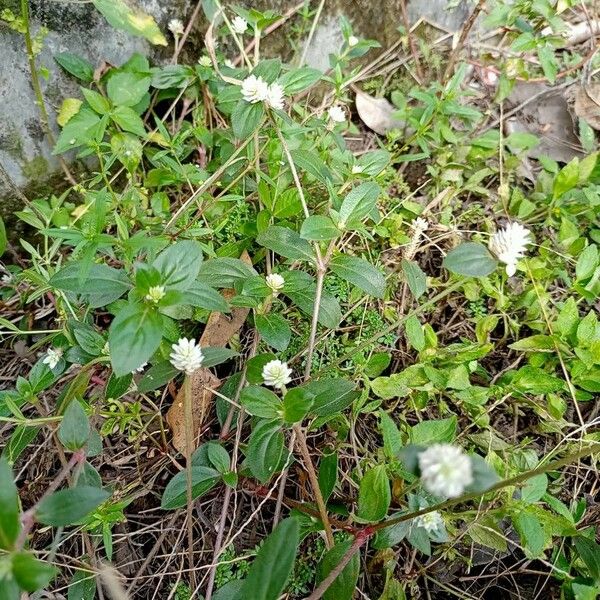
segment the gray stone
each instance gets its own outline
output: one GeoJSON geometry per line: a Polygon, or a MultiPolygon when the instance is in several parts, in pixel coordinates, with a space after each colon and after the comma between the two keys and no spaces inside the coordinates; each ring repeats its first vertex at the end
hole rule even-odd
{"type": "MultiPolygon", "coordinates": [[[[134,51],[146,54],[156,63],[167,60],[172,49],[152,47],[144,40],[115,29],[109,25],[91,3],[59,2],[52,0],[30,0],[33,35],[43,26],[49,30],[37,61],[38,68],[46,68],[50,76],[41,83],[53,130],[58,133],[55,117],[64,97],[80,96],[76,81],[62,71],[53,58],[56,53],[66,51],[85,57],[95,66],[104,61],[116,65],[123,64],[134,51]]],[[[39,111],[33,94],[23,36],[14,32],[0,21],[0,46],[2,53],[0,60],[0,161],[15,185],[26,190],[33,197],[48,191],[46,184],[50,176],[60,171],[57,157],[52,155],[51,148],[40,125],[39,111]]],[[[358,35],[378,40],[384,49],[398,39],[397,28],[401,25],[400,0],[328,0],[307,53],[307,63],[324,70],[329,66],[328,55],[338,50],[343,40],[339,25],[339,17],[342,13],[349,19],[358,35]]],[[[448,28],[459,28],[470,11],[466,2],[450,13],[443,10],[447,0],[434,0],[424,3],[420,0],[413,0],[408,7],[412,20],[425,16],[448,28]]],[[[188,19],[195,5],[195,0],[138,0],[140,8],[153,16],[164,32],[170,18],[188,19]]],[[[268,53],[290,59],[290,45],[283,29],[274,35],[263,46],[268,53]]],[[[273,9],[282,13],[298,3],[294,0],[246,0],[246,5],[273,9]]],[[[0,176],[0,215],[8,216],[14,209],[10,188],[0,176]]],[[[198,48],[204,26],[201,21],[196,37],[191,36],[190,46],[198,48]]],[[[19,14],[19,1],[3,0],[15,13],[19,14]]]]}

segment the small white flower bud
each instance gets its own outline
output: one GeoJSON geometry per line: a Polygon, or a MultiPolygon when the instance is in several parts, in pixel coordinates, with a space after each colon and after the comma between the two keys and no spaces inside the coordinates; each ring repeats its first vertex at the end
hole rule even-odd
{"type": "Polygon", "coordinates": [[[266,276],[265,281],[267,286],[272,290],[274,294],[278,293],[285,285],[285,281],[281,274],[273,273],[266,276]]]}

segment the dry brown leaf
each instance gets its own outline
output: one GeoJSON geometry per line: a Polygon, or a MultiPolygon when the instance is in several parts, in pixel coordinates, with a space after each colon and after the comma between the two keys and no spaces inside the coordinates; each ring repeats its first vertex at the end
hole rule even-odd
{"type": "Polygon", "coordinates": [[[357,90],[356,97],[356,108],[359,116],[365,125],[377,133],[383,135],[394,129],[404,129],[405,123],[392,115],[397,111],[390,102],[384,98],[376,98],[357,90]]]}
{"type": "Polygon", "coordinates": [[[600,131],[600,84],[592,84],[587,86],[580,86],[577,90],[575,97],[575,103],[574,108],[576,116],[583,119],[593,128],[600,131]]]}
{"type": "MultiPolygon", "coordinates": [[[[192,397],[193,429],[194,444],[191,452],[197,447],[198,435],[209,412],[213,396],[213,391],[220,387],[221,381],[207,368],[200,368],[190,375],[190,385],[192,397]]],[[[249,308],[234,307],[231,312],[231,316],[216,312],[212,313],[209,317],[200,340],[200,347],[224,347],[242,327],[249,313],[249,308]]],[[[167,412],[166,419],[172,431],[173,437],[172,442],[174,447],[181,453],[185,453],[185,425],[184,392],[183,385],[178,392],[176,399],[167,412]]],[[[223,290],[223,296],[228,299],[235,295],[235,290],[223,290]]],[[[251,265],[251,259],[245,251],[240,259],[251,265]]]]}

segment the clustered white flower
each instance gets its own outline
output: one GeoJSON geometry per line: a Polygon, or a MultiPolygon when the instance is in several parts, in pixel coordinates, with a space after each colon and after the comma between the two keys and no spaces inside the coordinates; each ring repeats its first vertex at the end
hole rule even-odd
{"type": "Polygon", "coordinates": [[[417,217],[412,221],[411,226],[413,233],[410,243],[405,250],[404,257],[407,260],[411,260],[415,255],[419,247],[420,242],[424,232],[429,228],[429,224],[427,220],[420,217],[417,217]]]}
{"type": "Polygon", "coordinates": [[[364,167],[361,165],[353,165],[351,170],[352,174],[360,174],[364,171],[364,167]]]}
{"type": "Polygon", "coordinates": [[[352,35],[348,37],[348,45],[349,47],[353,47],[357,45],[359,43],[359,39],[356,36],[352,35]]]}
{"type": "Polygon", "coordinates": [[[203,55],[198,59],[198,64],[199,62],[200,66],[207,67],[211,67],[212,63],[211,58],[207,55],[203,55]]]}
{"type": "Polygon", "coordinates": [[[346,115],[343,109],[340,105],[335,105],[330,107],[328,111],[328,115],[330,120],[336,123],[342,123],[346,121],[346,115]]]}
{"type": "Polygon", "coordinates": [[[168,24],[168,28],[174,36],[178,36],[184,34],[184,26],[181,20],[177,19],[171,19],[168,24]]]}
{"type": "Polygon", "coordinates": [[[153,286],[149,287],[148,291],[145,297],[145,299],[152,302],[156,304],[166,295],[165,287],[161,285],[156,285],[158,286],[153,286]]]}
{"type": "Polygon", "coordinates": [[[60,348],[49,348],[47,351],[45,356],[42,362],[48,366],[52,371],[56,367],[61,359],[64,351],[60,348]]]}
{"type": "Polygon", "coordinates": [[[204,356],[200,347],[196,343],[195,339],[188,339],[184,337],[179,339],[177,343],[172,345],[172,351],[170,355],[170,363],[177,369],[184,372],[189,375],[199,368],[204,360],[204,356]]]}
{"type": "Polygon", "coordinates": [[[263,380],[264,384],[278,389],[282,388],[291,381],[291,377],[292,370],[288,367],[286,363],[279,360],[273,360],[264,365],[262,372],[263,380]]]}
{"type": "Polygon", "coordinates": [[[454,498],[460,496],[463,492],[473,481],[471,459],[461,448],[450,444],[434,444],[419,454],[418,459],[419,468],[421,473],[421,482],[424,488],[436,497],[447,498],[454,498]]]}
{"type": "Polygon", "coordinates": [[[489,248],[499,261],[503,262],[506,266],[505,270],[509,277],[515,275],[518,260],[524,257],[528,244],[532,243],[530,231],[517,222],[508,223],[503,229],[502,229],[493,234],[489,242],[489,248]]]}
{"type": "Polygon", "coordinates": [[[436,511],[433,511],[419,516],[414,519],[415,525],[423,528],[429,533],[439,531],[443,527],[444,523],[440,512],[436,511]]]}
{"type": "Polygon", "coordinates": [[[285,282],[284,278],[278,273],[273,273],[266,276],[265,280],[268,287],[272,290],[273,294],[277,294],[284,286],[285,282]]]}
{"type": "Polygon", "coordinates": [[[242,83],[242,95],[244,100],[250,103],[255,103],[262,102],[275,109],[282,109],[284,106],[284,95],[283,88],[276,82],[269,85],[261,76],[249,75],[242,83]]]}
{"type": "Polygon", "coordinates": [[[246,20],[240,16],[236,16],[232,21],[232,28],[234,32],[240,35],[244,34],[248,28],[248,24],[246,20]]]}

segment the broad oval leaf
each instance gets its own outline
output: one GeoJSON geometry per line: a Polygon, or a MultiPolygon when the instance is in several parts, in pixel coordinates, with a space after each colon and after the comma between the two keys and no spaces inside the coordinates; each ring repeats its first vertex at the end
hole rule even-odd
{"type": "MultiPolygon", "coordinates": [[[[186,505],[187,501],[187,475],[185,469],[178,473],[170,480],[165,489],[161,501],[161,508],[166,509],[172,509],[181,507],[186,505]]],[[[204,466],[191,466],[192,486],[192,499],[198,498],[205,494],[217,484],[221,478],[221,474],[217,470],[204,466]]]]}
{"type": "Polygon", "coordinates": [[[200,246],[197,242],[189,240],[185,240],[176,243],[163,250],[151,265],[161,274],[161,284],[173,289],[180,290],[187,290],[195,280],[199,272],[202,259],[202,251],[200,246]]]}
{"type": "Polygon", "coordinates": [[[339,214],[340,220],[340,227],[357,226],[362,219],[372,212],[376,205],[377,199],[381,191],[379,186],[373,182],[365,182],[352,189],[344,199],[340,208],[339,214]]]}
{"type": "Polygon", "coordinates": [[[282,401],[275,393],[263,387],[257,386],[247,386],[241,392],[240,397],[240,401],[249,414],[259,417],[269,419],[276,419],[281,417],[282,409],[282,401]]]}
{"type": "Polygon", "coordinates": [[[314,263],[315,259],[312,247],[306,240],[302,239],[298,233],[286,227],[274,225],[268,228],[256,238],[257,243],[287,258],[294,260],[305,260],[314,263]]]}
{"type": "Polygon", "coordinates": [[[264,542],[251,566],[241,593],[240,598],[256,600],[278,600],[288,581],[292,572],[300,539],[299,524],[297,519],[292,517],[281,521],[264,542]]]}
{"type": "Polygon", "coordinates": [[[74,488],[65,489],[55,492],[41,501],[36,512],[36,519],[43,524],[59,527],[78,523],[109,497],[111,492],[94,486],[78,486],[74,488]]]}
{"type": "Polygon", "coordinates": [[[338,255],[330,262],[330,269],[337,275],[355,285],[368,294],[378,298],[383,298],[385,291],[385,278],[382,272],[367,261],[357,257],[338,255]]]}
{"type": "Polygon", "coordinates": [[[262,420],[257,423],[252,432],[248,443],[246,460],[253,475],[262,483],[267,483],[275,472],[277,471],[281,464],[284,451],[284,439],[281,430],[281,423],[277,420],[262,420]]]}
{"type": "Polygon", "coordinates": [[[267,344],[280,351],[284,351],[289,345],[291,338],[291,329],[286,319],[282,316],[276,313],[262,315],[255,316],[255,323],[258,331],[267,344]]]}
{"type": "Polygon", "coordinates": [[[382,520],[386,515],[391,502],[391,491],[385,465],[379,465],[367,471],[361,480],[359,488],[358,508],[357,515],[361,520],[368,522],[376,522],[382,520]]]}
{"type": "MultiPolygon", "coordinates": [[[[360,571],[360,553],[358,547],[349,562],[335,579],[323,595],[323,600],[351,600],[353,596],[360,571]]],[[[350,539],[345,541],[338,543],[326,553],[319,565],[318,572],[319,581],[323,581],[338,564],[343,557],[351,548],[353,541],[350,539]]]]}
{"type": "Polygon", "coordinates": [[[8,550],[12,548],[18,536],[20,529],[18,494],[11,469],[4,456],[0,458],[0,548],[4,550],[8,550]]]}
{"type": "Polygon", "coordinates": [[[460,245],[449,252],[443,260],[443,266],[452,272],[459,275],[480,277],[487,276],[497,268],[497,262],[483,244],[472,242],[468,242],[460,245]]]}

